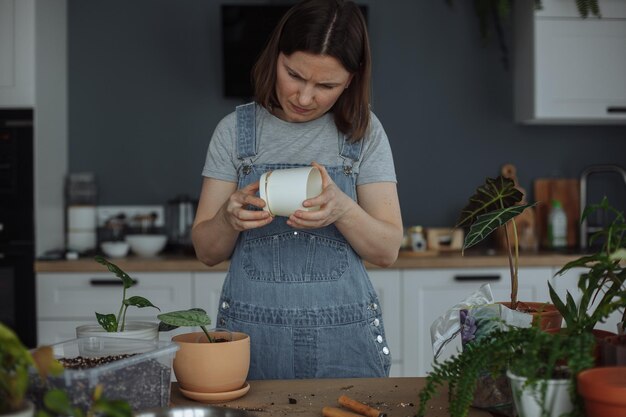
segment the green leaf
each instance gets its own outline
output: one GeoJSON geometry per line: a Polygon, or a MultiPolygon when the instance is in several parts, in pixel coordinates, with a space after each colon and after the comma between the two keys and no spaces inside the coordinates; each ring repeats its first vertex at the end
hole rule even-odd
{"type": "Polygon", "coordinates": [[[210,324],[211,320],[205,311],[198,308],[191,309],[160,314],[156,317],[166,324],[174,326],[205,326],[210,324]]]}
{"type": "Polygon", "coordinates": [[[100,399],[95,401],[92,407],[93,410],[96,415],[110,417],[132,417],[132,410],[129,404],[125,401],[117,400],[112,400],[100,399]]]}
{"type": "Polygon", "coordinates": [[[153,305],[150,301],[143,297],[137,296],[132,296],[125,300],[124,299],[124,304],[130,306],[134,306],[140,308],[148,307],[152,307],[158,309],[160,312],[160,310],[157,306],[153,305]]]}
{"type": "Polygon", "coordinates": [[[118,325],[116,317],[114,314],[101,314],[96,312],[97,322],[108,332],[116,332],[118,325]]]}
{"type": "Polygon", "coordinates": [[[97,262],[107,267],[109,271],[113,273],[122,280],[124,289],[129,288],[135,284],[135,282],[127,273],[122,270],[116,265],[110,262],[103,257],[98,255],[93,259],[97,262]]]}
{"type": "Polygon", "coordinates": [[[59,389],[53,389],[44,394],[44,404],[47,409],[57,414],[62,415],[72,415],[72,406],[66,392],[59,389]]]}
{"type": "Polygon", "coordinates": [[[535,203],[532,204],[518,205],[489,212],[478,216],[475,221],[471,226],[469,231],[464,240],[463,250],[473,246],[483,240],[495,230],[509,221],[521,213],[527,208],[535,205],[535,203]]]}
{"type": "Polygon", "coordinates": [[[511,179],[500,176],[496,178],[486,178],[485,183],[477,188],[474,195],[471,196],[467,205],[462,209],[459,221],[457,222],[456,227],[462,227],[469,226],[476,221],[478,216],[494,211],[515,206],[522,201],[523,197],[522,192],[515,188],[515,182],[511,179]]]}

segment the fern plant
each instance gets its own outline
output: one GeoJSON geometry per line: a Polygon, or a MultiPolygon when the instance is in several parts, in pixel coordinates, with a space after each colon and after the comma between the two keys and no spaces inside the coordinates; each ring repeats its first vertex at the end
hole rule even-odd
{"type": "Polygon", "coordinates": [[[593,351],[594,337],[588,332],[571,332],[549,333],[540,330],[538,325],[527,328],[507,327],[496,330],[489,337],[467,345],[462,352],[441,363],[435,363],[432,371],[427,375],[425,385],[419,393],[419,402],[418,417],[426,414],[428,402],[436,395],[440,388],[448,386],[449,412],[450,417],[465,417],[472,403],[474,393],[481,375],[487,372],[493,377],[500,375],[507,369],[516,375],[527,378],[526,386],[537,390],[540,394],[539,402],[545,410],[547,383],[548,379],[567,379],[571,382],[569,391],[571,399],[576,406],[571,416],[582,416],[582,402],[576,391],[576,375],[581,371],[593,366],[593,351]]]}
{"type": "Polygon", "coordinates": [[[459,220],[455,227],[469,227],[469,231],[465,237],[462,250],[472,247],[483,240],[494,231],[500,227],[505,225],[505,241],[511,279],[511,309],[517,309],[519,246],[517,228],[514,219],[526,209],[536,204],[520,204],[523,199],[523,193],[516,188],[513,180],[500,175],[496,178],[487,178],[484,184],[477,188],[475,192],[470,198],[468,203],[462,210],[459,220]],[[511,220],[513,239],[513,248],[509,237],[509,231],[506,225],[511,220]]]}

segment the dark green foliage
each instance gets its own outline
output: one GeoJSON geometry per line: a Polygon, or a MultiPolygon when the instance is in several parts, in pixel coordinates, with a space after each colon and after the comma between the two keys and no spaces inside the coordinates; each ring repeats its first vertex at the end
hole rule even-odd
{"type": "Polygon", "coordinates": [[[471,227],[465,238],[462,251],[482,241],[495,230],[511,221],[514,241],[514,256],[506,228],[505,229],[508,260],[511,277],[511,308],[515,309],[517,305],[518,271],[518,245],[517,230],[514,219],[526,209],[535,205],[521,204],[523,197],[522,192],[516,188],[513,180],[500,175],[496,178],[486,178],[485,183],[477,188],[474,194],[470,197],[467,205],[462,209],[460,218],[455,227],[471,227]]]}
{"type": "Polygon", "coordinates": [[[611,206],[606,197],[598,204],[590,205],[585,208],[581,217],[581,222],[592,213],[600,211],[604,217],[612,219],[609,225],[597,232],[591,237],[590,242],[602,242],[602,247],[598,252],[590,255],[583,256],[566,264],[555,276],[559,276],[574,268],[586,268],[587,272],[580,275],[577,285],[582,295],[580,300],[577,304],[571,295],[567,293],[565,302],[562,301],[550,284],[550,294],[552,301],[561,313],[568,328],[578,327],[588,331],[594,328],[598,321],[602,321],[615,310],[626,308],[626,289],[624,284],[626,279],[626,270],[622,264],[626,259],[626,223],[624,214],[611,206]]]}
{"type": "Polygon", "coordinates": [[[211,324],[211,320],[204,309],[198,308],[191,308],[191,309],[160,314],[156,317],[161,321],[159,325],[159,331],[169,331],[182,326],[187,326],[191,327],[195,326],[199,326],[203,331],[211,343],[214,341],[205,327],[211,324]]]}
{"type": "Polygon", "coordinates": [[[44,397],[44,408],[37,411],[36,417],[49,417],[62,416],[85,417],[132,417],[132,410],[130,406],[126,401],[118,400],[109,400],[101,396],[101,387],[95,387],[93,398],[93,402],[89,410],[85,413],[78,407],[72,405],[66,392],[59,389],[54,389],[47,392],[44,397]]]}
{"type": "Polygon", "coordinates": [[[436,363],[433,370],[428,374],[425,386],[419,394],[420,403],[417,416],[425,416],[428,401],[433,398],[439,389],[447,384],[449,391],[449,414],[453,417],[463,417],[467,415],[479,377],[486,371],[494,377],[501,375],[508,369],[516,375],[528,378],[527,385],[545,390],[545,385],[540,380],[559,378],[564,365],[572,384],[571,395],[575,402],[579,401],[575,388],[577,373],[594,365],[592,352],[594,339],[590,333],[584,332],[566,333],[547,333],[534,326],[529,328],[510,327],[494,331],[490,336],[474,343],[466,344],[462,352],[441,363],[436,363]]]}

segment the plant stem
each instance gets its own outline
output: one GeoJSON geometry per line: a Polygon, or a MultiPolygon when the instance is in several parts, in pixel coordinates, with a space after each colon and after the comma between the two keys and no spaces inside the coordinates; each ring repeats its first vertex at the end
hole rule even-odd
{"type": "Polygon", "coordinates": [[[120,330],[120,320],[122,319],[122,315],[124,307],[124,302],[126,298],[126,289],[124,286],[123,290],[123,294],[122,301],[117,317],[116,330],[117,331],[123,331],[123,323],[122,325],[122,329],[120,330]]]}
{"type": "Polygon", "coordinates": [[[200,326],[203,331],[207,337],[208,341],[211,343],[215,342],[214,341],[209,334],[209,333],[206,328],[207,327],[200,325],[202,326],[200,326]]]}
{"type": "MultiPolygon", "coordinates": [[[[511,278],[511,309],[515,310],[517,307],[517,258],[514,265],[512,252],[511,245],[509,237],[508,225],[506,223],[504,226],[506,246],[507,250],[507,254],[511,278]]],[[[517,237],[514,219],[510,220],[513,222],[514,228],[515,243],[517,243],[517,237]]],[[[516,259],[517,257],[517,244],[516,245],[516,259]]]]}
{"type": "Polygon", "coordinates": [[[512,219],[514,243],[515,252],[514,275],[511,287],[512,287],[512,301],[514,301],[515,307],[517,307],[518,281],[519,259],[519,243],[517,229],[515,219],[512,219]]]}
{"type": "MultiPolygon", "coordinates": [[[[123,308],[123,312],[122,317],[121,326],[119,331],[122,331],[122,333],[125,329],[125,317],[128,306],[129,305],[124,305],[123,308]]],[[[118,325],[120,324],[118,321],[118,325]]]]}

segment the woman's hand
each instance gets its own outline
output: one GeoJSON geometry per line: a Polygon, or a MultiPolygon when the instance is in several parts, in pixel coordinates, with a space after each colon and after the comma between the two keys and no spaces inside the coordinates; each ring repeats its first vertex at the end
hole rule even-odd
{"type": "Polygon", "coordinates": [[[290,216],[287,222],[288,225],[295,228],[305,229],[320,228],[335,223],[356,206],[356,203],[339,188],[333,181],[324,167],[316,162],[311,163],[320,171],[322,178],[322,193],[313,198],[305,200],[302,204],[305,207],[321,206],[318,211],[310,211],[298,210],[290,216]]]}
{"type": "Polygon", "coordinates": [[[245,230],[257,228],[267,225],[274,219],[267,211],[261,210],[248,210],[246,207],[250,205],[261,208],[265,207],[265,201],[255,195],[259,188],[259,180],[245,187],[234,192],[224,204],[221,211],[225,221],[235,230],[240,232],[245,230]]]}

